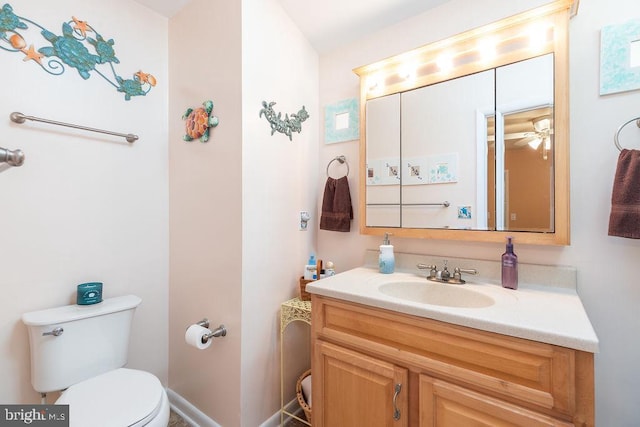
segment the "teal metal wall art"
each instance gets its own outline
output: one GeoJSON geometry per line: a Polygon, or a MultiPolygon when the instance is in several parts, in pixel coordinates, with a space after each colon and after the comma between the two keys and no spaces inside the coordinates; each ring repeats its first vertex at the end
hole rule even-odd
{"type": "Polygon", "coordinates": [[[263,114],[272,127],[271,135],[273,135],[276,131],[287,135],[291,142],[292,138],[292,132],[301,133],[301,123],[310,117],[304,106],[296,113],[292,113],[290,118],[286,113],[284,119],[281,118],[281,113],[276,113],[272,107],[277,103],[262,101],[263,109],[260,110],[259,117],[262,117],[263,114]]]}
{"type": "Polygon", "coordinates": [[[202,106],[194,110],[190,108],[188,108],[181,118],[186,121],[185,127],[186,133],[183,137],[183,141],[191,141],[194,139],[198,138],[204,143],[208,141],[210,132],[209,129],[218,125],[219,121],[218,117],[211,114],[214,106],[212,100],[203,102],[202,106]]]}
{"type": "Polygon", "coordinates": [[[113,47],[115,43],[112,39],[107,40],[85,21],[75,18],[62,24],[62,34],[58,35],[48,30],[36,23],[26,18],[15,14],[11,5],[7,3],[0,10],[0,48],[9,52],[20,52],[25,55],[22,61],[33,61],[49,74],[60,75],[64,73],[67,66],[76,69],[80,76],[86,80],[95,72],[116,88],[118,92],[123,92],[126,100],[130,100],[134,96],[145,96],[156,83],[156,79],[153,75],[139,71],[133,74],[132,78],[126,79],[117,74],[113,65],[120,62],[116,56],[113,47]],[[47,42],[51,45],[36,49],[35,44],[26,42],[31,29],[38,31],[43,38],[40,42],[47,42]],[[106,73],[99,70],[98,66],[107,69],[106,73]],[[92,33],[93,37],[89,37],[88,33],[92,33]]]}

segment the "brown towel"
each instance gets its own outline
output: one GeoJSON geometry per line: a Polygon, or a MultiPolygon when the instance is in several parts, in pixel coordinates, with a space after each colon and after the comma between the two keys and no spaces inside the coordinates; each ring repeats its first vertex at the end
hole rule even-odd
{"type": "Polygon", "coordinates": [[[610,216],[608,235],[615,236],[638,239],[640,238],[640,151],[623,149],[619,155],[612,193],[612,204],[610,216]]]}
{"type": "Polygon", "coordinates": [[[349,187],[347,176],[345,176],[338,179],[328,177],[325,187],[323,199],[321,219],[320,222],[320,229],[333,231],[350,232],[350,220],[353,219],[353,212],[349,187]]]}

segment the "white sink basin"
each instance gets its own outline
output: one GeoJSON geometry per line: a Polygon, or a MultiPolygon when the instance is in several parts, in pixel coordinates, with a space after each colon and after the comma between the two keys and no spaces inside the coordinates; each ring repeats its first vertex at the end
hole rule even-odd
{"type": "Polygon", "coordinates": [[[426,280],[419,282],[412,281],[387,283],[380,286],[379,291],[383,294],[413,302],[440,306],[464,308],[480,308],[492,306],[495,302],[493,298],[465,287],[465,285],[456,285],[430,282],[426,280]]]}

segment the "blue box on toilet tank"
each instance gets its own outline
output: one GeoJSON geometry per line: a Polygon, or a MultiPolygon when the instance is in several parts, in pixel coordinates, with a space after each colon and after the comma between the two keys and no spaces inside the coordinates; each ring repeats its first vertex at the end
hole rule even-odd
{"type": "Polygon", "coordinates": [[[102,292],[103,282],[87,282],[89,283],[84,283],[77,286],[77,301],[76,301],[78,305],[89,305],[98,303],[102,302],[102,292]]]}

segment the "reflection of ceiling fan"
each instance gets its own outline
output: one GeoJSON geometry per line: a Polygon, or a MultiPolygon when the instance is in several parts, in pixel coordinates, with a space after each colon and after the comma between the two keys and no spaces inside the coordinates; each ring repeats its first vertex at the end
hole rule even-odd
{"type": "Polygon", "coordinates": [[[543,116],[533,119],[531,122],[533,126],[533,131],[511,133],[509,134],[505,134],[505,141],[518,140],[511,144],[517,147],[527,144],[536,151],[544,141],[544,150],[550,150],[551,146],[550,136],[553,132],[550,127],[550,120],[548,116],[543,116]]]}

